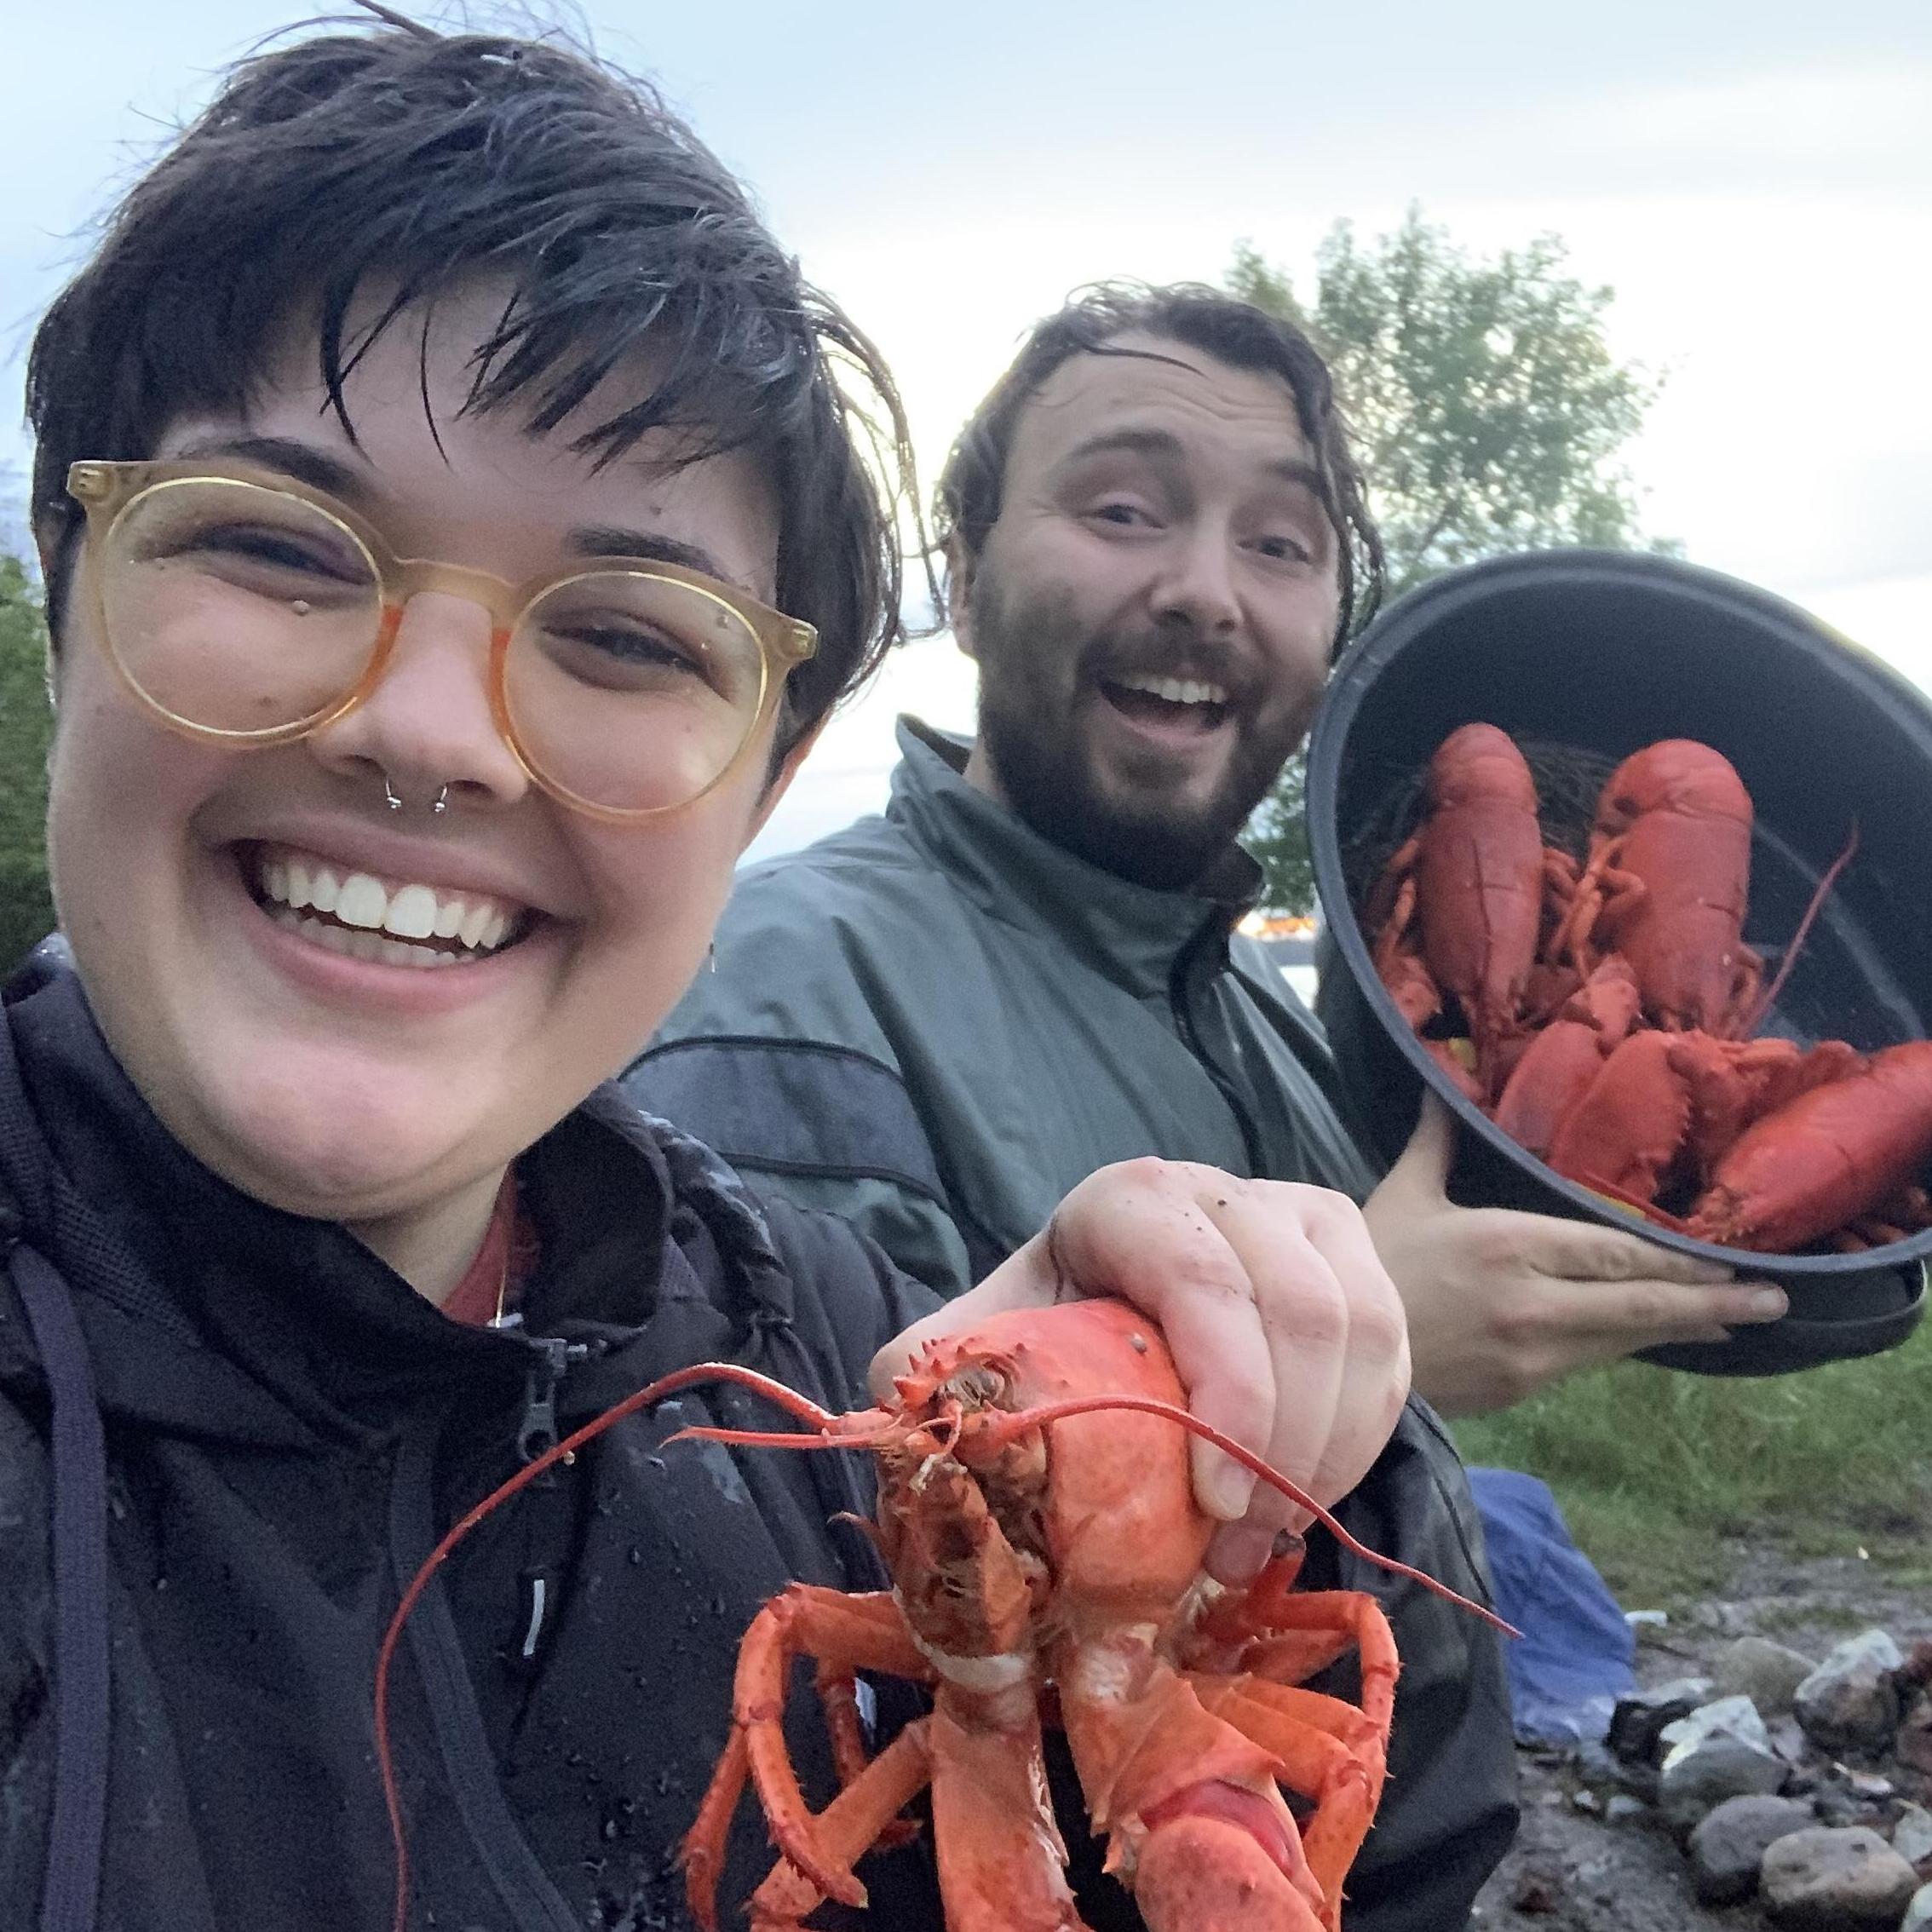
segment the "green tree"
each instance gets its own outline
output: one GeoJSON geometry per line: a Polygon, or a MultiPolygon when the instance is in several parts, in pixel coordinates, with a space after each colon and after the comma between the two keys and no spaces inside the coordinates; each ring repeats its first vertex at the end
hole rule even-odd
{"type": "Polygon", "coordinates": [[[47,755],[52,724],[45,686],[45,635],[41,604],[34,584],[17,559],[0,554],[0,977],[54,925],[44,854],[47,755]]]}
{"type": "MultiPolygon", "coordinates": [[[[1585,285],[1567,273],[1563,242],[1547,235],[1490,261],[1473,257],[1413,207],[1396,232],[1363,244],[1348,222],[1337,223],[1318,250],[1313,302],[1303,304],[1287,276],[1243,243],[1226,278],[1232,292],[1304,326],[1329,360],[1354,435],[1388,554],[1389,592],[1397,595],[1440,572],[1499,553],[1561,545],[1631,548],[1642,544],[1636,489],[1619,458],[1657,392],[1657,383],[1612,354],[1603,331],[1613,290],[1585,285]]],[[[1309,911],[1314,903],[1297,758],[1257,812],[1246,837],[1268,873],[1268,903],[1281,911],[1309,911]]]]}

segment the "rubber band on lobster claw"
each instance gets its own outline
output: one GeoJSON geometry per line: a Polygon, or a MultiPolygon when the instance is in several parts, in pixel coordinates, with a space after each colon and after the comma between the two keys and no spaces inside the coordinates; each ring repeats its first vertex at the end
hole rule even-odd
{"type": "MultiPolygon", "coordinates": [[[[390,1732],[388,1679],[404,1626],[436,1573],[459,1544],[490,1514],[557,1463],[569,1462],[578,1449],[623,1419],[693,1386],[726,1383],[759,1394],[814,1432],[808,1435],[704,1425],[685,1427],[667,1438],[665,1446],[690,1439],[739,1446],[804,1450],[875,1448],[906,1435],[905,1414],[884,1406],[845,1413],[831,1412],[773,1378],[735,1364],[704,1363],[673,1371],[633,1393],[543,1452],[469,1509],[450,1527],[412,1578],[399,1601],[378,1652],[374,1692],[374,1728],[378,1764],[395,1854],[394,1932],[405,1932],[410,1878],[407,1845],[390,1732]]],[[[1032,1431],[1078,1416],[1125,1411],[1162,1417],[1217,1448],[1307,1512],[1351,1553],[1466,1610],[1509,1637],[1521,1636],[1510,1624],[1423,1572],[1367,1548],[1301,1488],[1252,1452],[1172,1402],[1123,1393],[1075,1397],[1013,1411],[980,1409],[969,1412],[955,1401],[917,1426],[934,1435],[934,1452],[991,1459],[1032,1431]]]]}

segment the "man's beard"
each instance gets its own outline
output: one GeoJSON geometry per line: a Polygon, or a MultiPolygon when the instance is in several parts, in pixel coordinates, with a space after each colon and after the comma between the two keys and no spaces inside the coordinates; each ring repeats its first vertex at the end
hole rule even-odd
{"type": "Polygon", "coordinates": [[[1227,851],[1302,735],[1301,714],[1262,718],[1266,705],[1253,672],[1198,670],[1229,690],[1237,737],[1222,777],[1208,798],[1190,802],[1151,794],[1139,803],[1109,795],[1072,733],[1066,697],[1106,704],[1096,685],[1096,667],[1149,667],[1186,657],[1197,668],[1216,653],[1196,640],[1159,633],[1136,638],[1075,636],[1065,615],[1044,604],[1028,609],[1011,607],[981,568],[971,602],[973,634],[980,673],[978,732],[980,745],[1008,803],[1033,832],[1090,864],[1139,885],[1169,891],[1193,886],[1227,851]],[[1074,670],[1064,687],[1051,674],[1071,659],[1074,670]]]}

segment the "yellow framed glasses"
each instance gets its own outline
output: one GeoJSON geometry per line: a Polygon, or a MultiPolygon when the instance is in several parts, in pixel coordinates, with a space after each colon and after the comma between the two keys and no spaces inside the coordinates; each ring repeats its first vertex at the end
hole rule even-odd
{"type": "Polygon", "coordinates": [[[101,635],[112,665],[131,694],[166,725],[193,739],[240,749],[291,743],[342,717],[372,693],[383,676],[407,601],[429,589],[479,603],[492,618],[488,695],[497,728],[532,782],[566,807],[612,822],[647,818],[693,803],[733,770],[778,701],[791,669],[815,655],[816,630],[704,574],[665,562],[598,557],[518,584],[466,566],[398,556],[371,524],[325,492],[247,466],[176,461],[77,462],[66,486],[87,515],[101,635]]]}

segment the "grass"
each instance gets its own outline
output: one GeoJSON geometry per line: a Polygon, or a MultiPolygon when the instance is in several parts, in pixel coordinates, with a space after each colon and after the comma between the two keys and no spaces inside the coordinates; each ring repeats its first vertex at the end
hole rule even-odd
{"type": "Polygon", "coordinates": [[[1890,1575],[1924,1575],[1928,1529],[1932,1527],[1932,1323],[1890,1354],[1785,1377],[1757,1380],[1703,1378],[1629,1363],[1573,1378],[1504,1413],[1458,1423],[1454,1430],[1466,1460],[1524,1469],[1550,1483],[1576,1538],[1626,1605],[1670,1607],[1717,1586],[1727,1566],[1722,1538],[1768,1535],[1796,1555],[1850,1555],[1861,1547],[1890,1575]]]}

